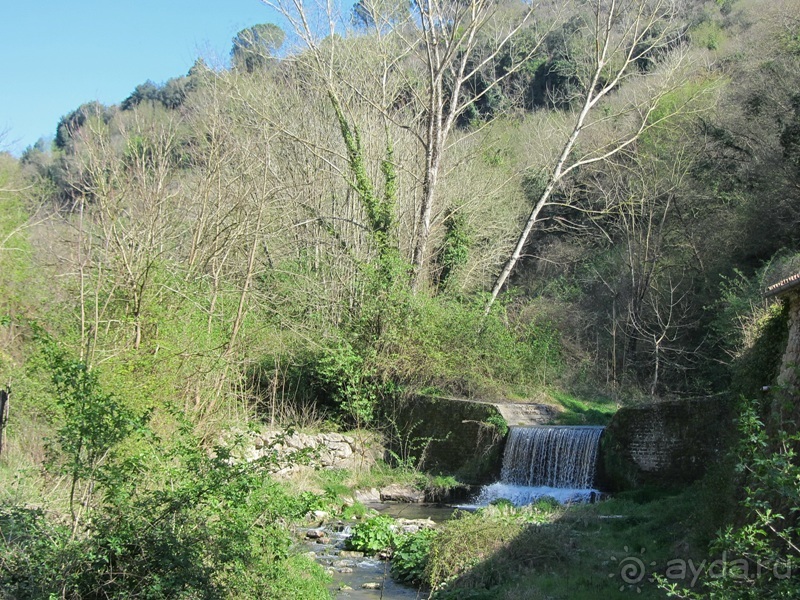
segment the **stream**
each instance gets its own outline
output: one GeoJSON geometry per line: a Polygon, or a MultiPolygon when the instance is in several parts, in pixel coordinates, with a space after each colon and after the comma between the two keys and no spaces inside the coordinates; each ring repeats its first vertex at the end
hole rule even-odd
{"type": "MultiPolygon", "coordinates": [[[[601,493],[593,487],[599,442],[605,428],[593,426],[540,426],[536,427],[511,427],[505,447],[500,481],[482,488],[474,503],[453,507],[429,504],[386,502],[366,504],[368,508],[392,518],[410,520],[406,527],[420,527],[412,521],[429,519],[437,523],[448,520],[456,509],[473,510],[502,498],[518,506],[529,504],[544,496],[550,496],[560,503],[593,502],[601,497],[601,493]]],[[[333,578],[331,589],[337,599],[427,600],[429,594],[397,583],[390,576],[391,562],[344,549],[346,541],[357,521],[337,521],[301,530],[307,550],[315,560],[326,568],[333,578]]]]}
{"type": "MultiPolygon", "coordinates": [[[[299,531],[304,534],[322,529],[325,535],[322,539],[305,538],[303,543],[316,561],[328,570],[333,579],[330,588],[337,600],[343,599],[424,600],[428,598],[428,592],[415,589],[395,582],[390,576],[391,562],[345,550],[345,544],[351,529],[358,521],[333,521],[321,527],[305,528],[299,531]]],[[[430,519],[437,523],[448,520],[453,512],[453,508],[441,505],[396,503],[385,502],[367,504],[368,508],[372,509],[383,515],[405,519],[430,519]]]]}

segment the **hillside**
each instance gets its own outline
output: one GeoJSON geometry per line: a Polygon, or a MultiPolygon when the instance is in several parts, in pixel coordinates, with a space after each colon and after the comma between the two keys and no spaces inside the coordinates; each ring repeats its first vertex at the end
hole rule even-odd
{"type": "MultiPolygon", "coordinates": [[[[56,527],[65,542],[55,563],[75,576],[71,598],[92,586],[96,597],[122,597],[128,583],[80,579],[103,570],[79,557],[121,539],[138,550],[106,561],[144,573],[176,543],[209,544],[204,556],[184,555],[166,580],[142,583],[152,590],[202,581],[222,597],[234,590],[289,590],[303,568],[290,553],[282,524],[314,507],[261,472],[249,473],[210,451],[225,433],[265,426],[376,432],[387,441],[413,440],[413,431],[399,431],[392,411],[410,397],[437,396],[557,404],[568,423],[596,422],[621,405],[720,394],[753,399],[775,381],[785,343],[786,309],[761,295],[766,287],[800,270],[800,6],[797,1],[731,0],[591,2],[399,4],[361,0],[346,19],[335,19],[303,4],[275,2],[293,29],[254,24],[233,39],[231,68],[215,70],[202,63],[162,84],[144,82],[116,105],[83,104],[54,124],[54,138],[29,147],[19,159],[0,155],[0,385],[11,389],[12,408],[0,465],[0,521],[34,507],[28,527],[56,527]],[[120,515],[133,509],[163,514],[147,542],[133,542],[136,524],[120,515]],[[248,536],[248,522],[268,520],[251,542],[269,546],[262,554],[224,541],[248,536]],[[175,509],[182,497],[198,504],[197,513],[175,509]],[[231,532],[217,519],[235,512],[231,532]],[[171,518],[185,529],[160,528],[171,518]]],[[[783,422],[768,431],[796,435],[795,423],[783,422]]],[[[310,577],[306,598],[323,592],[310,577]]],[[[13,561],[0,555],[0,574],[13,561]]]]}

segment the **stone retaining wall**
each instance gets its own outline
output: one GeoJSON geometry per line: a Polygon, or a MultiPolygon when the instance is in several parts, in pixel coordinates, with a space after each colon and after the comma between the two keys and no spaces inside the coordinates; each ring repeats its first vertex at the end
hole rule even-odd
{"type": "Polygon", "coordinates": [[[389,445],[389,450],[402,459],[410,457],[426,471],[453,474],[462,482],[472,484],[494,480],[499,473],[504,442],[497,427],[490,422],[501,423],[502,418],[496,406],[486,403],[440,398],[420,397],[406,400],[395,407],[392,415],[386,418],[392,421],[395,431],[394,442],[389,445]]]}
{"type": "Polygon", "coordinates": [[[735,434],[734,404],[726,397],[664,402],[642,406],[621,408],[612,418],[601,439],[597,484],[606,491],[622,491],[644,485],[664,487],[678,487],[699,479],[709,468],[724,455],[735,434]]]}
{"type": "Polygon", "coordinates": [[[797,393],[797,389],[800,385],[798,374],[800,370],[800,292],[794,291],[786,299],[789,305],[789,331],[787,345],[782,361],[778,383],[792,393],[797,393]]]}
{"type": "Polygon", "coordinates": [[[289,435],[279,431],[267,431],[262,433],[251,434],[252,441],[246,449],[244,458],[249,461],[271,455],[278,459],[279,467],[278,472],[289,472],[301,467],[306,463],[312,467],[349,469],[369,468],[384,451],[374,435],[366,435],[359,437],[337,433],[328,433],[308,434],[296,432],[289,435]],[[296,465],[288,464],[281,466],[284,462],[291,463],[292,455],[305,458],[296,465]]]}

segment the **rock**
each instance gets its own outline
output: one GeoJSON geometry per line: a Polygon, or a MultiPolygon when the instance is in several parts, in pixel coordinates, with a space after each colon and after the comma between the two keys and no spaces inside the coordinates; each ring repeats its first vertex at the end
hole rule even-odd
{"type": "Polygon", "coordinates": [[[353,589],[353,588],[345,584],[343,584],[339,586],[338,590],[341,591],[352,591],[353,589]]]}
{"type": "Polygon", "coordinates": [[[410,503],[420,503],[424,501],[424,492],[410,487],[397,484],[393,484],[380,490],[380,501],[392,501],[410,503]]]}
{"type": "Polygon", "coordinates": [[[353,568],[348,567],[344,567],[337,570],[340,573],[353,573],[353,568]]]}
{"type": "MultiPolygon", "coordinates": [[[[325,468],[351,468],[369,466],[383,453],[378,445],[337,433],[329,433],[312,435],[298,432],[287,435],[283,432],[271,430],[251,436],[251,443],[233,458],[232,462],[241,461],[250,462],[271,454],[279,459],[290,457],[292,454],[309,449],[315,458],[310,465],[295,465],[286,468],[274,467],[272,472],[281,475],[287,475],[303,469],[324,467],[325,468]]],[[[235,436],[245,434],[236,430],[232,430],[220,439],[224,445],[235,436]]]]}
{"type": "Polygon", "coordinates": [[[354,497],[356,501],[363,504],[381,502],[381,492],[375,488],[371,488],[366,490],[358,490],[354,492],[354,497]]]}
{"type": "Polygon", "coordinates": [[[362,584],[361,588],[364,589],[374,590],[378,590],[382,589],[382,587],[380,583],[376,582],[369,582],[362,584]]]}
{"type": "Polygon", "coordinates": [[[346,527],[349,527],[342,521],[340,520],[335,523],[331,525],[329,525],[329,528],[333,531],[338,533],[344,531],[346,527]]]}
{"type": "Polygon", "coordinates": [[[342,558],[362,558],[366,555],[363,552],[346,550],[342,550],[338,555],[342,558]]]}
{"type": "Polygon", "coordinates": [[[312,511],[313,518],[321,523],[325,522],[330,516],[330,515],[327,511],[319,510],[312,511]]]}
{"type": "Polygon", "coordinates": [[[435,522],[429,518],[425,519],[406,519],[400,518],[395,520],[397,528],[404,533],[415,533],[423,529],[434,529],[436,526],[435,522]]]}
{"type": "Polygon", "coordinates": [[[347,458],[353,454],[353,450],[351,446],[345,442],[329,442],[325,445],[335,457],[343,458],[347,458]]]}
{"type": "Polygon", "coordinates": [[[310,539],[317,539],[325,537],[325,531],[322,529],[311,529],[306,532],[306,537],[310,539]]]}
{"type": "Polygon", "coordinates": [[[333,561],[331,564],[332,567],[337,568],[352,567],[355,565],[354,561],[350,560],[336,560],[338,561],[333,561]]]}
{"type": "Polygon", "coordinates": [[[319,538],[317,538],[316,541],[317,544],[329,544],[331,541],[329,537],[325,536],[319,538]]]}
{"type": "Polygon", "coordinates": [[[286,437],[285,442],[286,446],[294,450],[301,450],[307,448],[317,446],[312,438],[312,437],[306,434],[298,433],[294,433],[293,435],[286,437]]]}

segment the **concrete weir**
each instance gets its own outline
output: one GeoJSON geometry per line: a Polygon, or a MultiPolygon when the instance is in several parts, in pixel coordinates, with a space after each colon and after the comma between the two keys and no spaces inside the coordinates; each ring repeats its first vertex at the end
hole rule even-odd
{"type": "Polygon", "coordinates": [[[501,404],[499,403],[494,405],[510,427],[530,427],[551,424],[558,414],[558,410],[554,406],[545,404],[525,404],[515,403],[501,404]]]}
{"type": "Polygon", "coordinates": [[[509,426],[533,426],[550,424],[558,413],[555,407],[543,404],[504,403],[443,397],[420,396],[405,400],[395,406],[392,418],[396,432],[396,444],[389,449],[394,452],[407,451],[409,445],[404,443],[411,439],[417,440],[411,452],[426,470],[455,474],[462,481],[472,484],[480,484],[495,480],[500,471],[505,440],[493,423],[498,423],[501,416],[509,426]]]}
{"type": "MultiPolygon", "coordinates": [[[[613,416],[600,440],[596,487],[605,492],[618,492],[643,486],[680,487],[702,477],[708,467],[721,457],[729,446],[734,433],[734,404],[727,396],[657,402],[622,408],[613,416]]],[[[503,454],[507,441],[495,425],[502,417],[511,428],[552,426],[560,411],[556,406],[536,403],[510,403],[435,397],[415,397],[396,406],[394,419],[400,441],[415,440],[414,454],[426,470],[453,474],[466,484],[485,484],[497,481],[500,476],[503,454]]]]}
{"type": "Polygon", "coordinates": [[[549,496],[562,503],[591,501],[600,494],[594,487],[599,441],[604,428],[600,426],[537,426],[533,427],[512,427],[506,443],[500,480],[482,489],[475,501],[475,505],[484,506],[502,497],[516,505],[530,504],[543,496],[549,496]]]}

